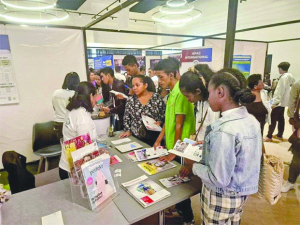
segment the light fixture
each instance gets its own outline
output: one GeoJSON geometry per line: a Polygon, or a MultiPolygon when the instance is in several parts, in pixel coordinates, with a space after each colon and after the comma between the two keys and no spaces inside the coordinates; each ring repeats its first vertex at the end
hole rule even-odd
{"type": "Polygon", "coordinates": [[[179,7],[183,6],[188,2],[185,0],[168,0],[166,4],[167,6],[172,7],[179,7]]]}
{"type": "Polygon", "coordinates": [[[56,6],[56,2],[52,1],[52,3],[42,1],[32,0],[28,1],[20,0],[0,0],[2,4],[3,4],[6,6],[17,9],[30,10],[36,10],[51,9],[55,7],[56,6]]]}
{"type": "Polygon", "coordinates": [[[187,5],[183,7],[178,8],[174,8],[168,7],[166,5],[164,6],[159,7],[160,12],[167,14],[184,14],[189,12],[193,10],[194,8],[194,6],[192,5],[187,5]]]}
{"type": "Polygon", "coordinates": [[[172,27],[181,27],[185,25],[185,23],[169,23],[171,24],[167,24],[167,26],[172,27]]]}

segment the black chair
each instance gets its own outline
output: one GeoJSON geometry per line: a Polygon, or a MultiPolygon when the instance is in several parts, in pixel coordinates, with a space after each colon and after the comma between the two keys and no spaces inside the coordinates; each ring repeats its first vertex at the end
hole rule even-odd
{"type": "Polygon", "coordinates": [[[33,128],[32,145],[33,150],[34,154],[40,157],[40,160],[37,174],[38,173],[40,172],[41,167],[44,157],[45,159],[45,171],[49,170],[48,169],[48,157],[52,157],[57,156],[61,154],[61,147],[60,142],[56,135],[56,131],[54,129],[54,124],[53,120],[48,122],[42,123],[38,123],[34,124],[33,128]]]}

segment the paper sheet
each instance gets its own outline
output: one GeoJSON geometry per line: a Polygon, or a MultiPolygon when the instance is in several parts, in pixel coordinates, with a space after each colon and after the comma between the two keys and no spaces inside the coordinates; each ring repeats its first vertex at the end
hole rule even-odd
{"type": "Polygon", "coordinates": [[[129,97],[123,93],[112,90],[109,92],[116,95],[118,94],[121,95],[126,99],[129,97]]]}
{"type": "Polygon", "coordinates": [[[64,224],[61,211],[58,211],[54,213],[46,216],[42,217],[42,225],[64,225],[64,224]]]}
{"type": "Polygon", "coordinates": [[[156,121],[152,118],[145,115],[142,115],[142,119],[145,126],[148,130],[157,131],[161,131],[162,129],[161,127],[154,123],[158,122],[156,121]]]}
{"type": "Polygon", "coordinates": [[[124,138],[122,139],[117,140],[110,142],[115,145],[116,145],[127,142],[130,142],[132,140],[129,138],[124,138]]]}

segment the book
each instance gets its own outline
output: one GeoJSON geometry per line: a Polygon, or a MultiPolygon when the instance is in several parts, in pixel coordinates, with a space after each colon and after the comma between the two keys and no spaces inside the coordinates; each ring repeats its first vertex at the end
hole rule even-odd
{"type": "Polygon", "coordinates": [[[179,156],[192,160],[197,162],[201,162],[200,161],[202,157],[202,145],[193,146],[193,144],[196,142],[186,138],[182,141],[178,140],[172,150],[169,150],[169,153],[172,153],[179,156]]]}
{"type": "Polygon", "coordinates": [[[152,160],[142,163],[138,164],[138,168],[139,167],[145,172],[149,175],[153,175],[166,170],[171,169],[177,166],[173,163],[172,162],[160,161],[157,159],[153,160],[152,160]]]}
{"type": "Polygon", "coordinates": [[[130,142],[132,143],[122,144],[124,145],[119,145],[115,146],[119,151],[123,153],[126,152],[141,148],[144,147],[136,142],[130,142]]]}
{"type": "Polygon", "coordinates": [[[156,121],[152,118],[148,116],[147,116],[144,114],[142,114],[142,120],[145,126],[148,130],[157,131],[159,132],[163,129],[158,125],[155,123],[158,121],[156,121]]]}
{"type": "Polygon", "coordinates": [[[122,160],[116,155],[112,156],[110,156],[110,165],[112,165],[122,162],[122,160]]]}
{"type": "Polygon", "coordinates": [[[122,184],[122,187],[138,202],[144,207],[147,207],[152,205],[170,196],[172,194],[166,190],[156,183],[150,179],[145,175],[142,176],[135,179],[122,184]]]}
{"type": "Polygon", "coordinates": [[[181,178],[179,177],[181,176],[175,175],[174,176],[166,178],[160,179],[159,180],[164,186],[168,188],[184,183],[188,182],[191,180],[187,177],[181,178]]]}
{"type": "Polygon", "coordinates": [[[151,159],[156,158],[167,155],[169,154],[167,149],[164,149],[164,148],[160,146],[156,148],[156,150],[153,149],[155,148],[148,148],[137,150],[134,151],[135,155],[136,155],[137,161],[143,161],[151,159]]]}
{"type": "Polygon", "coordinates": [[[92,210],[96,209],[97,207],[116,192],[116,189],[111,175],[110,168],[110,155],[104,154],[82,165],[82,171],[87,191],[88,197],[92,210]]]}

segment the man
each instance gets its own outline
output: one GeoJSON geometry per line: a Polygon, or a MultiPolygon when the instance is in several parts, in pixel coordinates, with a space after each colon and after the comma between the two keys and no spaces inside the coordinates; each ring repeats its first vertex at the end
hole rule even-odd
{"type": "Polygon", "coordinates": [[[116,79],[121,80],[125,82],[126,80],[125,76],[121,74],[121,70],[120,66],[115,66],[115,74],[114,75],[116,79]]]}
{"type": "MultiPolygon", "coordinates": [[[[294,185],[300,173],[300,140],[297,136],[297,131],[295,131],[289,139],[289,141],[292,145],[291,144],[291,148],[293,155],[292,161],[289,168],[289,174],[288,181],[282,186],[281,191],[283,192],[287,192],[295,187],[294,186],[294,185]]],[[[290,96],[288,104],[288,113],[287,113],[290,118],[289,120],[290,124],[294,126],[299,129],[300,128],[296,126],[295,120],[299,120],[299,118],[294,118],[296,107],[297,102],[299,98],[300,92],[300,81],[299,79],[292,87],[290,92],[290,96]]],[[[297,114],[299,115],[299,111],[297,114]]]]}
{"type": "Polygon", "coordinates": [[[127,72],[128,78],[127,78],[125,83],[129,89],[127,90],[126,91],[126,95],[133,95],[132,84],[132,82],[133,76],[141,74],[139,70],[139,66],[135,56],[131,55],[126,55],[122,61],[122,64],[127,72]]]}
{"type": "MultiPolygon", "coordinates": [[[[159,84],[163,89],[169,88],[171,91],[167,103],[165,117],[165,123],[161,132],[154,145],[155,148],[159,146],[164,136],[165,136],[166,140],[166,145],[167,149],[172,149],[174,146],[177,140],[182,140],[185,138],[189,138],[195,131],[194,107],[191,103],[190,104],[181,92],[180,93],[178,78],[177,80],[177,75],[179,71],[179,64],[172,59],[168,58],[161,61],[155,66],[154,70],[155,70],[159,80],[159,84]]],[[[183,218],[183,222],[186,224],[193,224],[193,220],[194,218],[191,206],[191,201],[192,200],[188,199],[175,205],[178,212],[183,218]]],[[[170,154],[170,155],[160,158],[160,160],[168,161],[172,161],[176,157],[174,154],[170,154]]]]}
{"type": "MultiPolygon", "coordinates": [[[[114,118],[115,120],[115,124],[114,131],[123,130],[123,118],[125,109],[125,105],[126,101],[123,99],[119,99],[114,95],[113,94],[112,100],[112,104],[108,107],[103,107],[104,112],[107,113],[115,114],[114,118]]],[[[124,82],[119,80],[114,77],[114,72],[110,67],[106,67],[106,68],[101,69],[100,73],[103,83],[108,84],[109,86],[109,90],[113,90],[118,92],[125,93],[125,91],[124,82]]]]}
{"type": "Polygon", "coordinates": [[[273,137],[280,140],[283,140],[284,125],[285,123],[284,116],[284,112],[285,108],[288,104],[289,99],[290,87],[294,84],[295,80],[291,73],[287,73],[290,66],[290,63],[286,62],[282,62],[278,65],[279,73],[281,74],[279,78],[278,83],[273,96],[272,103],[271,122],[267,136],[264,140],[267,142],[272,142],[272,136],[276,126],[277,120],[278,122],[278,134],[273,137]]]}

